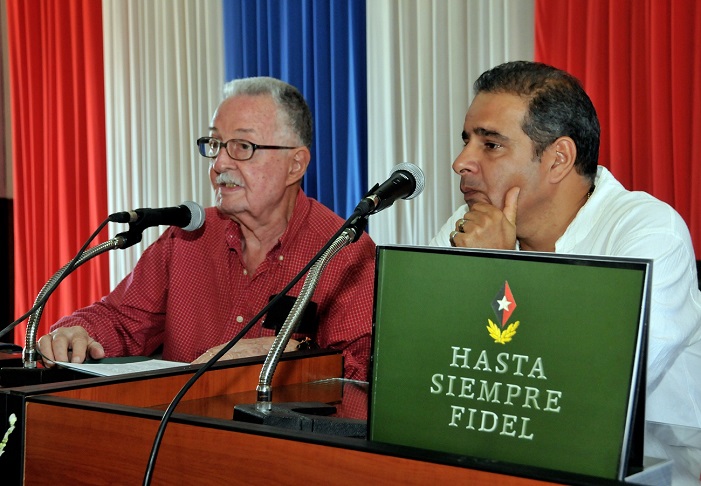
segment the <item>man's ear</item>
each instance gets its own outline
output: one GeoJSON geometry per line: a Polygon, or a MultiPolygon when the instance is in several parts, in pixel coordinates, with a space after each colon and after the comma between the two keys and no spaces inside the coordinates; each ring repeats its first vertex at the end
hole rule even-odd
{"type": "Polygon", "coordinates": [[[569,137],[564,136],[557,139],[546,151],[549,155],[548,160],[550,161],[549,174],[550,182],[554,183],[558,183],[574,169],[574,165],[577,153],[574,141],[569,137]]]}
{"type": "Polygon", "coordinates": [[[290,160],[288,176],[288,184],[292,184],[300,181],[306,172],[311,158],[311,153],[307,147],[297,147],[292,154],[290,160]]]}

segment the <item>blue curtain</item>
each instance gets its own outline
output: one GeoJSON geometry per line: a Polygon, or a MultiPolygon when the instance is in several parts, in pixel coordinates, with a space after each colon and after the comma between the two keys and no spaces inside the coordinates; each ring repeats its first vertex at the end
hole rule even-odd
{"type": "Polygon", "coordinates": [[[342,217],[348,217],[367,190],[366,55],[365,0],[223,0],[224,44],[225,70],[227,80],[252,76],[272,76],[283,80],[297,87],[309,102],[314,118],[314,140],[312,150],[312,160],[303,184],[306,194],[317,199],[342,217]]]}

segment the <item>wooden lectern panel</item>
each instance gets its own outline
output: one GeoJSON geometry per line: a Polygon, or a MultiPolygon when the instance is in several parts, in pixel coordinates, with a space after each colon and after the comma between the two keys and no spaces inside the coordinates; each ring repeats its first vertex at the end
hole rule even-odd
{"type": "MultiPolygon", "coordinates": [[[[539,479],[559,477],[490,464],[486,466],[468,458],[447,458],[434,452],[417,450],[408,453],[396,447],[356,438],[347,438],[232,421],[233,405],[252,402],[262,363],[245,361],[207,371],[186,395],[166,428],[152,477],[152,484],[310,484],[465,484],[512,485],[557,484],[539,479]]],[[[23,476],[25,484],[141,484],[164,409],[198,367],[186,370],[155,372],[144,375],[29,387],[7,391],[8,397],[22,397],[24,405],[23,428],[24,435],[23,476]]],[[[317,353],[283,360],[279,363],[274,382],[273,400],[342,404],[358,386],[354,382],[342,383],[342,355],[317,353]]]]}
{"type": "MultiPolygon", "coordinates": [[[[190,366],[192,372],[163,376],[162,372],[153,372],[153,378],[140,380],[108,382],[94,386],[73,388],[61,391],[51,391],[50,395],[77,399],[142,407],[147,407],[170,402],[200,366],[190,366]]],[[[257,386],[262,364],[255,363],[234,367],[214,368],[209,370],[200,377],[184,397],[185,400],[208,398],[232,393],[255,390],[257,386]]],[[[306,382],[329,378],[339,378],[343,372],[341,355],[332,354],[294,360],[284,359],[278,363],[272,383],[273,387],[289,384],[306,382]]]]}
{"type": "MultiPolygon", "coordinates": [[[[518,485],[553,484],[540,481],[408,459],[332,445],[256,434],[265,426],[248,426],[244,432],[179,422],[168,425],[152,477],[153,485],[196,484],[306,484],[332,484],[345,485],[374,484],[398,485],[453,484],[518,485]]],[[[156,419],[68,407],[45,403],[29,403],[27,409],[28,421],[25,477],[33,484],[142,484],[143,478],[158,424],[156,419]]],[[[346,439],[346,445],[354,440],[346,439]]]]}

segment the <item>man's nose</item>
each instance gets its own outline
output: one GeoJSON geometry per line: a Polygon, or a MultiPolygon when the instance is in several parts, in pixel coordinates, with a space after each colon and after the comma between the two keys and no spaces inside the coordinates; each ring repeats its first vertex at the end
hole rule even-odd
{"type": "Polygon", "coordinates": [[[476,152],[468,142],[458,155],[452,165],[453,171],[460,175],[464,172],[470,172],[475,173],[479,171],[479,165],[476,152]]]}
{"type": "Polygon", "coordinates": [[[218,173],[222,173],[229,169],[237,167],[238,161],[231,158],[225,148],[226,147],[222,147],[216,157],[212,161],[212,166],[214,171],[218,173]]]}

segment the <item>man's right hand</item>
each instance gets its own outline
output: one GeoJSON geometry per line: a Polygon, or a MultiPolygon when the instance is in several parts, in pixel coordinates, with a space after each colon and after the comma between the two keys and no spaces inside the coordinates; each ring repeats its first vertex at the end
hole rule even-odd
{"type": "Polygon", "coordinates": [[[94,359],[100,359],[104,357],[105,353],[102,345],[93,339],[82,326],[67,327],[59,328],[46,335],[42,336],[37,342],[37,347],[44,359],[44,365],[49,368],[54,366],[54,362],[62,362],[81,363],[85,361],[87,355],[94,359]]]}
{"type": "Polygon", "coordinates": [[[456,222],[456,227],[450,238],[452,246],[471,248],[500,249],[514,250],[516,243],[516,220],[520,188],[514,187],[507,191],[503,210],[486,202],[476,202],[470,205],[470,210],[461,219],[456,222]]]}

